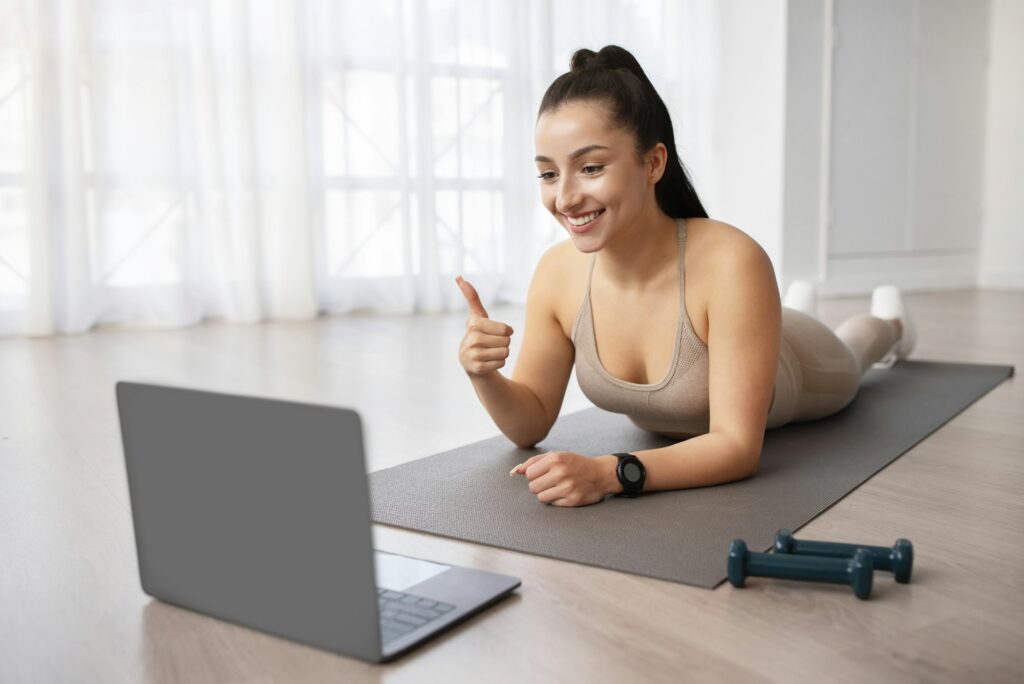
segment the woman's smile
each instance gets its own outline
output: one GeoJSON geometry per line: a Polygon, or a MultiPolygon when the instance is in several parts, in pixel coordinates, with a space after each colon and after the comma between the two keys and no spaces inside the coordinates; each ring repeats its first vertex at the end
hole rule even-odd
{"type": "Polygon", "coordinates": [[[566,217],[570,230],[576,234],[581,234],[590,231],[596,224],[601,216],[606,212],[602,209],[594,212],[574,218],[566,217]],[[586,221],[583,223],[576,223],[579,221],[586,221]]]}

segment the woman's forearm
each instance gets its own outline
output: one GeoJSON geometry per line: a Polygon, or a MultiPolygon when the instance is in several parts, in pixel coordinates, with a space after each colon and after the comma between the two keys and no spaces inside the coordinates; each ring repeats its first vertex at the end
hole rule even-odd
{"type": "MultiPolygon", "coordinates": [[[[750,454],[750,447],[743,447],[724,434],[711,432],[665,447],[634,452],[646,469],[644,492],[662,490],[681,489],[721,484],[746,478],[755,473],[759,454],[750,454]]],[[[621,491],[614,469],[618,459],[612,459],[607,462],[606,469],[611,467],[610,478],[612,493],[621,491]]]]}
{"type": "Polygon", "coordinates": [[[521,448],[530,448],[546,436],[551,426],[543,406],[537,397],[527,386],[512,380],[496,371],[484,376],[469,376],[479,399],[502,433],[521,448]]]}

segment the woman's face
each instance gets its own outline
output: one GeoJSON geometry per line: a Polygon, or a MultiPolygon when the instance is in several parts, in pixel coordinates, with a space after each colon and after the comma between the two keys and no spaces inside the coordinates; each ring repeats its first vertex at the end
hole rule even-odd
{"type": "Polygon", "coordinates": [[[652,177],[651,170],[636,154],[634,136],[629,131],[608,128],[602,105],[586,102],[570,102],[539,117],[535,131],[537,168],[540,178],[542,201],[546,208],[566,230],[577,249],[583,252],[595,252],[617,236],[628,232],[645,208],[649,187],[653,199],[653,185],[661,174],[652,177]]]}

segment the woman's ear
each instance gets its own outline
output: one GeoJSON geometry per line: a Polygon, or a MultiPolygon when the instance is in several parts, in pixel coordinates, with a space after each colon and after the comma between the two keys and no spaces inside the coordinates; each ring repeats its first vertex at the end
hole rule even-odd
{"type": "Polygon", "coordinates": [[[664,175],[667,165],[668,154],[667,147],[662,143],[658,141],[647,154],[646,168],[648,173],[648,177],[651,184],[656,184],[664,175]]]}

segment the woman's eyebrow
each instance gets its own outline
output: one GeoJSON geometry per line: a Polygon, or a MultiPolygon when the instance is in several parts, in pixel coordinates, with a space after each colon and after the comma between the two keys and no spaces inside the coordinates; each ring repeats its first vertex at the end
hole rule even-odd
{"type": "MultiPolygon", "coordinates": [[[[606,146],[595,144],[591,144],[576,150],[569,155],[570,161],[574,160],[583,155],[596,149],[611,149],[606,146]]],[[[535,158],[535,162],[540,162],[551,163],[552,159],[542,155],[537,155],[535,158]]]]}

